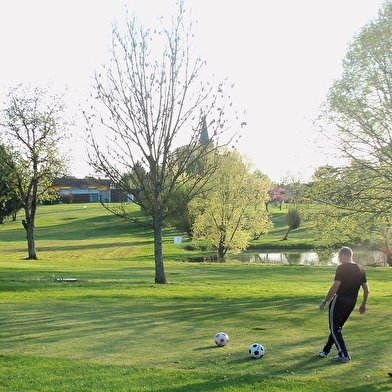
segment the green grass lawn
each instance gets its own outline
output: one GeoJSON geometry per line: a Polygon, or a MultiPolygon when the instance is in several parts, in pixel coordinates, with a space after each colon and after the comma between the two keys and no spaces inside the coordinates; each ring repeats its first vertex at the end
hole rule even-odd
{"type": "Polygon", "coordinates": [[[181,262],[189,252],[184,250],[187,240],[181,245],[173,245],[174,232],[165,232],[164,248],[167,285],[154,285],[153,237],[150,232],[117,219],[97,205],[82,205],[39,206],[36,237],[39,261],[24,260],[27,253],[24,233],[20,222],[7,222],[0,230],[0,370],[0,391],[117,391],[154,391],[158,392],[205,391],[391,391],[392,381],[386,372],[392,371],[392,362],[389,350],[392,315],[390,311],[392,268],[366,268],[371,290],[367,314],[361,315],[356,309],[347,323],[344,332],[353,362],[346,364],[335,364],[328,358],[319,358],[316,353],[324,344],[328,334],[327,312],[318,310],[318,306],[333,280],[334,268],[325,266],[271,265],[252,263],[197,263],[181,262]],[[254,341],[263,344],[267,352],[262,359],[252,360],[246,351],[254,341]],[[220,331],[226,332],[231,339],[226,347],[215,347],[214,334],[220,331]],[[77,282],[65,282],[64,278],[76,278],[77,282]]]}
{"type": "Polygon", "coordinates": [[[310,222],[302,218],[300,227],[294,230],[290,231],[287,240],[283,240],[288,228],[286,217],[290,207],[286,204],[280,209],[272,205],[269,206],[269,212],[271,213],[274,226],[267,234],[261,235],[259,239],[251,241],[250,245],[250,249],[255,248],[286,249],[286,248],[295,249],[312,249],[317,246],[322,245],[314,238],[311,227],[311,222],[310,222]]]}

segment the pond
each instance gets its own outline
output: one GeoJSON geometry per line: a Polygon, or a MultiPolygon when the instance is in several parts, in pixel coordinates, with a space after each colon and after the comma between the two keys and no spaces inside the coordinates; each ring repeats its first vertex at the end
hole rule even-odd
{"type": "MultiPolygon", "coordinates": [[[[282,264],[305,265],[339,265],[338,252],[325,254],[318,252],[303,250],[286,250],[279,252],[275,250],[265,250],[261,251],[243,251],[242,253],[235,255],[228,255],[225,257],[229,260],[237,260],[242,262],[251,263],[282,264]]],[[[385,255],[381,251],[356,250],[354,252],[353,260],[362,266],[388,266],[385,255]]]]}

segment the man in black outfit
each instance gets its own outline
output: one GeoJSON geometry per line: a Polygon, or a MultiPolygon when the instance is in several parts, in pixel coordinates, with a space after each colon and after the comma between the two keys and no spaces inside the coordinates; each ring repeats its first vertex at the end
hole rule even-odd
{"type": "Polygon", "coordinates": [[[348,247],[344,247],[340,249],[338,256],[341,264],[337,267],[334,281],[325,298],[319,306],[320,310],[324,309],[329,300],[332,300],[329,305],[329,322],[330,334],[327,342],[323,349],[318,352],[319,356],[327,357],[334,343],[338,351],[338,355],[332,358],[333,361],[345,363],[350,362],[351,358],[348,353],[341,331],[348,318],[355,307],[360,287],[363,289],[363,299],[358,311],[362,314],[366,311],[366,305],[369,293],[366,275],[363,269],[352,260],[353,251],[348,247]]]}

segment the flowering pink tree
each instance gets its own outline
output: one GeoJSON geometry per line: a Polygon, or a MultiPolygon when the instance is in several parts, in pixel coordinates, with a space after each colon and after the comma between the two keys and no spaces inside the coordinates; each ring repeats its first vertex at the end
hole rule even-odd
{"type": "Polygon", "coordinates": [[[280,186],[275,186],[274,188],[268,191],[269,196],[270,198],[266,204],[266,208],[268,212],[268,205],[270,204],[279,205],[280,211],[283,203],[288,201],[289,199],[287,195],[286,194],[286,189],[280,186]]]}

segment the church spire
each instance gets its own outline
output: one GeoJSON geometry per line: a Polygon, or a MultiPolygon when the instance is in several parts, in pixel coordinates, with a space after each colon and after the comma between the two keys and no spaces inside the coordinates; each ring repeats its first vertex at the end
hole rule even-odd
{"type": "Polygon", "coordinates": [[[209,138],[208,131],[207,127],[206,118],[204,115],[202,123],[202,128],[200,136],[200,140],[199,141],[200,145],[204,145],[208,143],[209,143],[209,138]]]}

